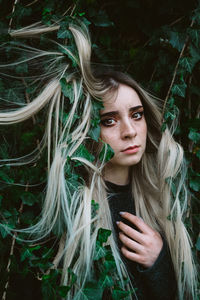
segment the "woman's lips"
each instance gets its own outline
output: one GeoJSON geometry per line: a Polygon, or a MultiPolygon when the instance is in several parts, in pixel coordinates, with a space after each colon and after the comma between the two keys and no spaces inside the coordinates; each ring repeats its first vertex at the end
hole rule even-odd
{"type": "Polygon", "coordinates": [[[134,147],[129,147],[122,151],[124,153],[128,154],[137,153],[139,150],[139,146],[132,146],[134,147]]]}

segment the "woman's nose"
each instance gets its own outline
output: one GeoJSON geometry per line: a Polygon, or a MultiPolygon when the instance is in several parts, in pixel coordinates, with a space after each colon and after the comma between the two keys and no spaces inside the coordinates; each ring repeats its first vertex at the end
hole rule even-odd
{"type": "Polygon", "coordinates": [[[121,136],[123,139],[126,138],[131,138],[135,136],[136,136],[137,132],[134,123],[133,125],[133,120],[129,120],[131,119],[128,120],[124,120],[121,124],[121,136]]]}

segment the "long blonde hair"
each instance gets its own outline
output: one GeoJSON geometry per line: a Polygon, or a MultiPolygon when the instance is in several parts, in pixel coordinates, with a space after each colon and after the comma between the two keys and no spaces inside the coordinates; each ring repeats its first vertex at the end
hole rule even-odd
{"type": "MultiPolygon", "coordinates": [[[[48,152],[48,179],[46,193],[40,220],[34,225],[21,231],[37,235],[37,239],[44,238],[56,228],[62,235],[61,243],[62,249],[54,261],[55,267],[62,261],[63,265],[62,285],[68,283],[68,270],[69,266],[78,277],[76,285],[67,295],[67,299],[71,299],[75,294],[80,298],[84,284],[91,275],[92,265],[92,257],[94,257],[98,229],[103,227],[112,230],[112,224],[102,172],[105,164],[106,150],[103,161],[97,158],[92,161],[81,156],[78,150],[81,145],[87,146],[91,141],[88,135],[91,126],[92,104],[93,99],[101,100],[108,91],[117,91],[119,84],[123,83],[135,89],[140,97],[143,104],[148,128],[147,149],[141,160],[141,162],[132,168],[132,189],[137,215],[142,217],[146,223],[163,234],[168,242],[177,278],[179,289],[179,299],[189,298],[194,299],[196,275],[191,250],[191,241],[183,222],[184,215],[187,205],[187,190],[184,185],[186,169],[184,164],[183,151],[180,145],[174,141],[172,135],[168,129],[161,133],[162,118],[159,101],[149,94],[127,75],[116,72],[105,72],[98,76],[91,67],[91,44],[87,28],[82,24],[77,25],[73,23],[68,27],[74,38],[77,49],[78,57],[72,52],[68,46],[53,42],[61,51],[39,50],[33,47],[20,46],[23,51],[29,52],[29,57],[22,62],[43,59],[49,62],[50,69],[39,78],[45,83],[42,91],[29,103],[20,108],[0,112],[0,125],[6,125],[21,122],[31,117],[43,108],[48,105],[46,130],[40,146],[40,151],[35,150],[31,155],[5,161],[1,160],[1,164],[20,165],[31,163],[38,160],[41,151],[47,146],[48,152]],[[74,188],[72,183],[66,177],[66,167],[73,162],[79,162],[84,166],[89,178],[88,182],[82,181],[78,188],[74,188]],[[60,83],[61,78],[67,85],[71,85],[73,93],[70,100],[64,93],[60,83]],[[97,214],[93,217],[91,208],[92,198],[100,205],[97,214]],[[60,117],[65,115],[64,109],[66,100],[70,107],[64,123],[60,121],[60,117]],[[74,122],[74,115],[81,111],[81,117],[74,122]],[[78,67],[73,68],[69,56],[75,61],[78,67]],[[176,189],[175,193],[170,192],[175,180],[176,182],[176,189]],[[82,253],[77,257],[77,252],[82,253]]],[[[36,37],[44,33],[53,32],[59,30],[59,24],[48,27],[40,24],[36,24],[10,33],[13,38],[36,37]]],[[[123,285],[123,275],[129,276],[120,256],[112,234],[108,242],[111,248],[116,264],[118,275],[123,285]]],[[[13,66],[13,64],[5,64],[0,66],[1,70],[13,66]]]]}

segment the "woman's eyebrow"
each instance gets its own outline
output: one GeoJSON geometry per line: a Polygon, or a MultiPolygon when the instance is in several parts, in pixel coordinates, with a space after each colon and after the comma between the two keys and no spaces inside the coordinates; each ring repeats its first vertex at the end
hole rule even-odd
{"type": "Polygon", "coordinates": [[[138,105],[138,106],[131,107],[129,110],[131,112],[135,111],[141,108],[143,108],[143,106],[142,105],[138,105]]]}
{"type": "Polygon", "coordinates": [[[111,116],[115,116],[119,114],[119,111],[111,111],[109,112],[105,112],[107,113],[100,114],[100,117],[111,116]]]}
{"type": "MultiPolygon", "coordinates": [[[[115,116],[119,114],[119,111],[112,111],[108,112],[100,114],[100,117],[111,116],[115,116]]],[[[132,107],[128,110],[131,112],[133,112],[141,108],[143,108],[143,106],[141,105],[139,105],[137,106],[132,107]]]]}

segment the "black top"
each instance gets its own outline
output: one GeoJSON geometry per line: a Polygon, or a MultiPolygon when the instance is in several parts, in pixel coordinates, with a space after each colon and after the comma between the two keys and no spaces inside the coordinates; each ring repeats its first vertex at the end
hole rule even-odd
{"type": "MultiPolygon", "coordinates": [[[[139,300],[172,300],[176,298],[177,285],[173,266],[169,250],[167,243],[163,237],[163,246],[161,251],[157,259],[152,267],[145,269],[139,264],[131,261],[127,259],[123,256],[122,258],[127,267],[129,273],[134,287],[136,287],[136,293],[139,300]]],[[[137,229],[136,227],[135,227],[126,220],[120,216],[119,212],[124,211],[135,214],[135,209],[131,191],[131,184],[121,186],[108,182],[106,182],[108,194],[108,200],[112,218],[115,238],[119,248],[120,249],[122,245],[121,241],[119,239],[119,229],[117,225],[116,226],[116,221],[122,221],[128,225],[137,229]]],[[[134,294],[133,297],[134,300],[134,294]]]]}
{"type": "MultiPolygon", "coordinates": [[[[163,239],[163,247],[156,261],[152,267],[147,269],[142,268],[139,264],[130,261],[122,257],[122,258],[126,265],[133,283],[133,286],[137,288],[137,294],[138,300],[174,300],[176,293],[176,283],[174,271],[170,255],[166,241],[163,239]]],[[[121,243],[118,237],[119,230],[115,222],[120,220],[130,225],[128,222],[119,215],[119,211],[126,211],[134,214],[135,212],[134,203],[132,197],[130,185],[120,186],[107,182],[106,182],[108,189],[108,199],[111,212],[114,229],[115,238],[120,249],[121,247],[121,243]]],[[[41,282],[29,274],[25,277],[19,277],[19,273],[15,276],[11,276],[10,281],[10,294],[14,296],[10,298],[23,300],[27,299],[32,300],[42,300],[43,298],[41,291],[41,282]]],[[[106,300],[112,299],[106,290],[102,298],[106,300]]],[[[134,294],[133,299],[135,300],[134,294]]]]}

